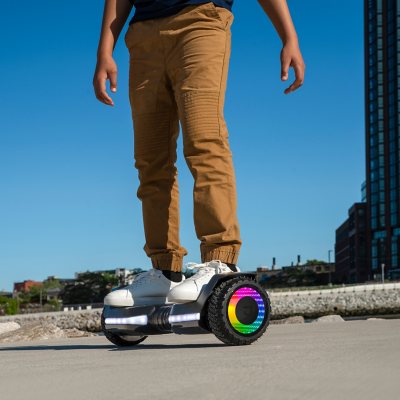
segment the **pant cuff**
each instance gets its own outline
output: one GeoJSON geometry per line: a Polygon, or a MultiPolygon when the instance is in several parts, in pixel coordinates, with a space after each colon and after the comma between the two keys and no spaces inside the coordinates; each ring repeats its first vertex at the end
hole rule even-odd
{"type": "Polygon", "coordinates": [[[202,249],[201,252],[201,258],[203,263],[208,262],[214,260],[219,260],[224,263],[237,264],[239,255],[239,251],[230,250],[214,249],[202,249]]]}
{"type": "Polygon", "coordinates": [[[174,272],[181,272],[182,270],[183,261],[183,257],[175,254],[158,254],[160,255],[155,255],[151,256],[151,260],[153,268],[161,270],[168,270],[174,272]]]}

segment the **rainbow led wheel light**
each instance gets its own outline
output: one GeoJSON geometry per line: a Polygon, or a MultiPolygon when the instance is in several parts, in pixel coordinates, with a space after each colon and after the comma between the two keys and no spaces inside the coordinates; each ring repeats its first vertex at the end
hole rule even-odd
{"type": "Polygon", "coordinates": [[[264,319],[265,313],[265,307],[263,299],[258,291],[250,287],[242,287],[235,291],[230,299],[228,306],[228,318],[230,323],[235,330],[242,334],[247,335],[253,333],[259,329],[264,319]],[[249,324],[245,324],[239,321],[236,311],[236,307],[240,300],[247,297],[252,298],[257,304],[258,310],[258,314],[255,320],[249,324]]]}

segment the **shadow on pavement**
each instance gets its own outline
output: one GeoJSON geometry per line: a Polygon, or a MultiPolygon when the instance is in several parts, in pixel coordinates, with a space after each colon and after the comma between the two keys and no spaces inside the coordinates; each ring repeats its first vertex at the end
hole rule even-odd
{"type": "Polygon", "coordinates": [[[206,344],[172,344],[171,345],[165,344],[150,344],[146,345],[146,344],[129,347],[114,347],[109,351],[123,351],[142,350],[161,349],[159,350],[176,349],[194,349],[199,348],[226,347],[230,347],[222,343],[216,343],[206,344]]]}
{"type": "Polygon", "coordinates": [[[0,348],[0,352],[3,351],[11,351],[22,350],[26,351],[37,350],[81,350],[94,349],[111,349],[116,346],[110,345],[37,345],[35,346],[17,346],[0,348]]]}
{"type": "Polygon", "coordinates": [[[188,344],[176,345],[150,344],[146,345],[146,344],[129,347],[117,347],[113,345],[47,345],[25,346],[17,346],[0,348],[0,352],[7,351],[32,351],[55,350],[96,350],[101,349],[113,351],[124,351],[141,350],[162,349],[166,350],[169,349],[184,349],[186,348],[191,349],[200,348],[223,347],[228,347],[222,343],[220,344],[188,344]]]}

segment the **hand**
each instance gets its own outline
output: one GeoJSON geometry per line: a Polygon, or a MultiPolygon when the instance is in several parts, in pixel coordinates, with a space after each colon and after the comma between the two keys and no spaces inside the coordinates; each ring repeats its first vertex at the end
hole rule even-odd
{"type": "Polygon", "coordinates": [[[104,104],[114,106],[114,102],[108,94],[106,88],[106,81],[109,80],[110,82],[110,88],[112,92],[117,92],[117,66],[112,56],[111,56],[98,59],[93,79],[93,84],[96,98],[104,104]]]}
{"type": "Polygon", "coordinates": [[[302,85],[304,80],[305,66],[298,44],[294,42],[288,42],[283,47],[280,55],[281,61],[281,80],[285,82],[288,78],[289,67],[293,67],[295,74],[295,80],[283,93],[288,94],[298,89],[302,85]]]}

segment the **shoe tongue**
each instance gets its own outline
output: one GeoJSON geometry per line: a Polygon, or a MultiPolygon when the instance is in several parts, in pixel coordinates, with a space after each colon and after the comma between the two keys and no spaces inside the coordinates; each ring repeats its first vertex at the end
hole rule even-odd
{"type": "Polygon", "coordinates": [[[208,265],[219,265],[219,262],[215,260],[211,260],[213,261],[208,262],[208,265]]]}

